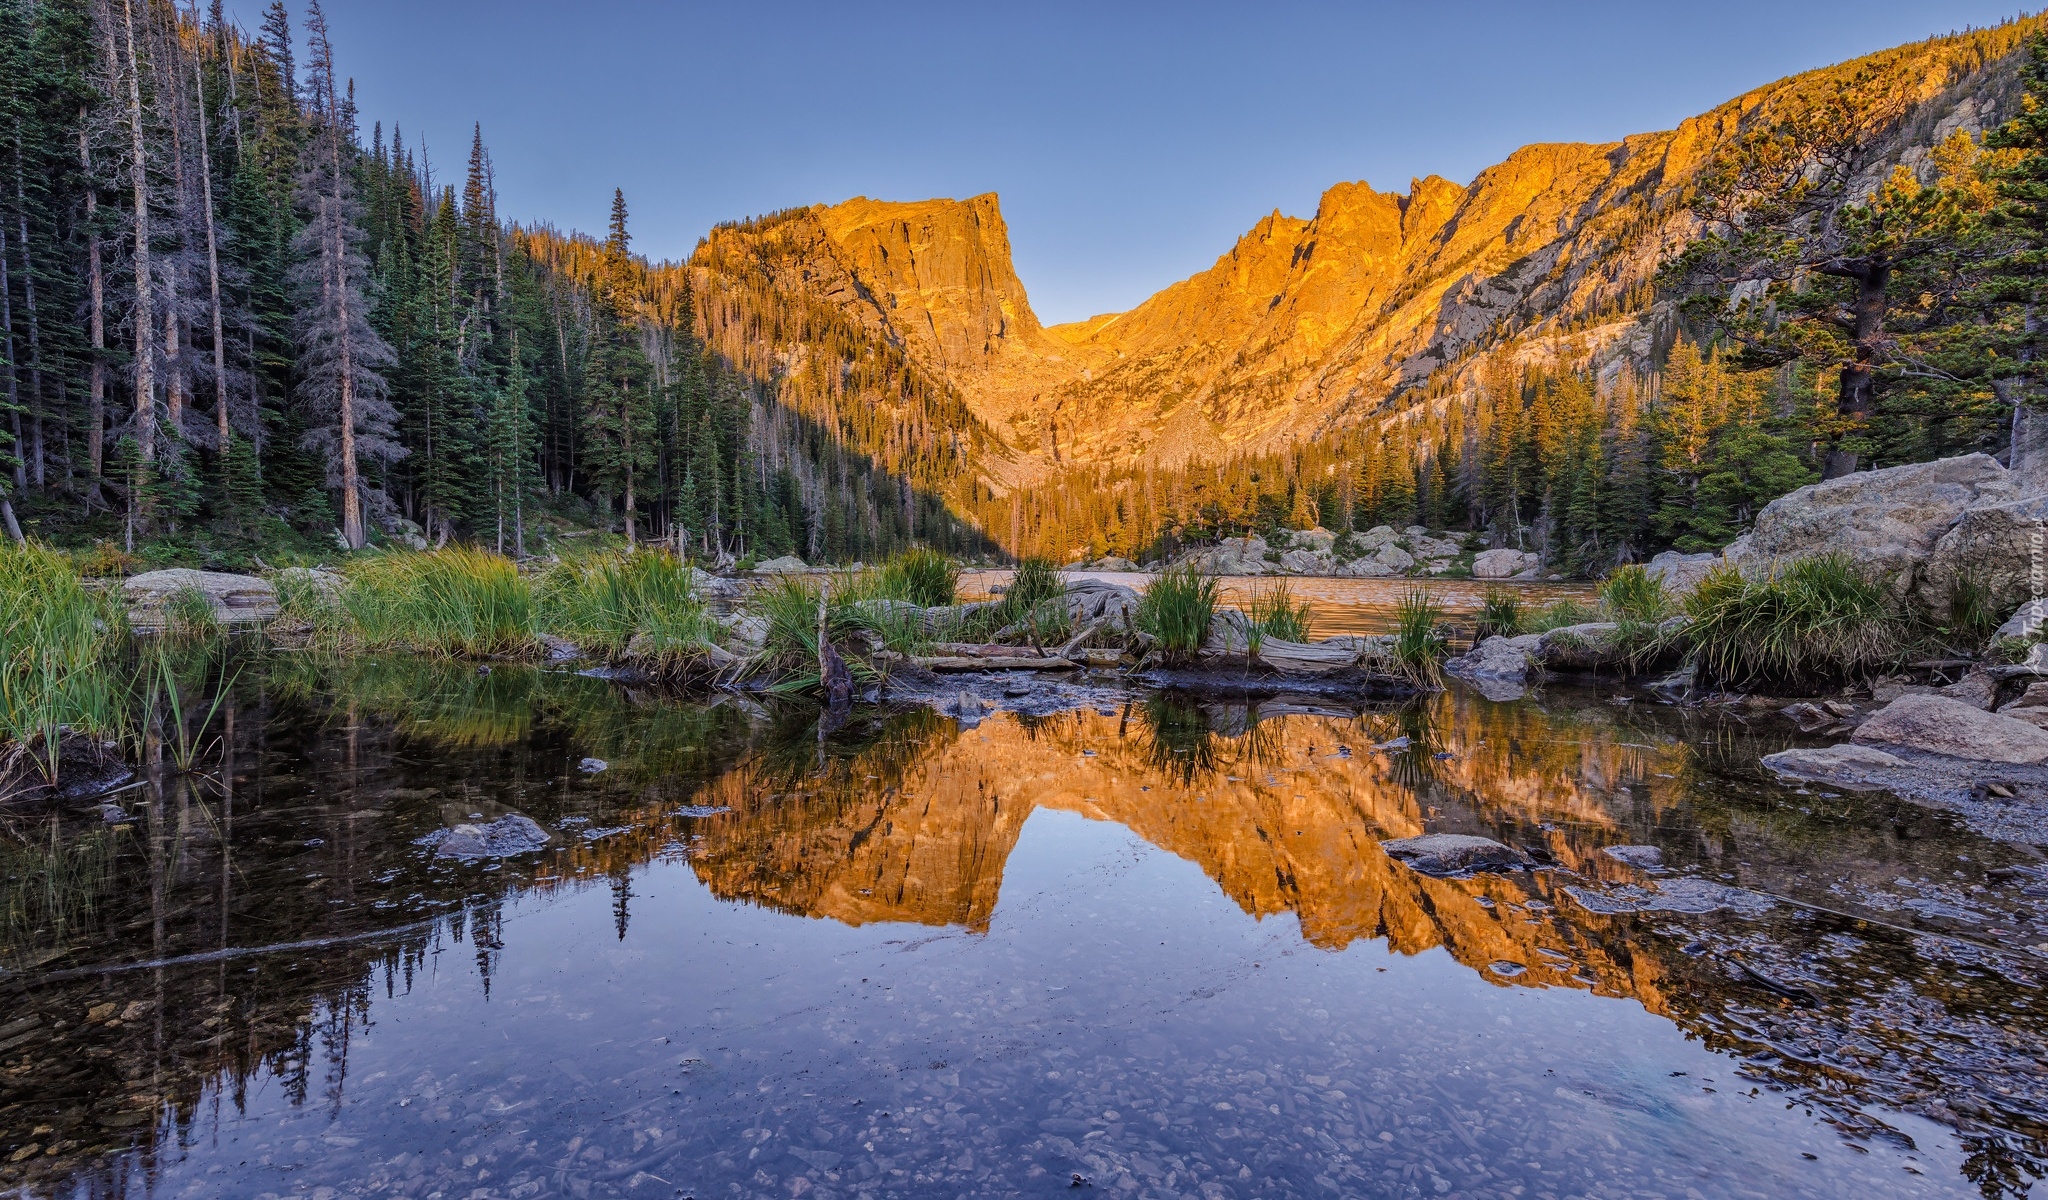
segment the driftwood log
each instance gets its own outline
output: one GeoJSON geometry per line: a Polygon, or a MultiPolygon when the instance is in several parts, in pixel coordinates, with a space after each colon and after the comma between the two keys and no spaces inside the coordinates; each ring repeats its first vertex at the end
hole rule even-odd
{"type": "Polygon", "coordinates": [[[914,665],[936,672],[1017,671],[1060,671],[1077,669],[1079,664],[1063,658],[1031,656],[962,657],[950,656],[912,656],[908,661],[914,665]]]}

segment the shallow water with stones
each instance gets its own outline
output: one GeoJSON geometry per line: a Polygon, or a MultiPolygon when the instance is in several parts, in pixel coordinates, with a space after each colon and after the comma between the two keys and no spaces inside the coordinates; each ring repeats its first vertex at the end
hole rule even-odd
{"type": "Polygon", "coordinates": [[[1052,685],[1052,715],[996,712],[972,728],[917,708],[867,710],[821,739],[810,712],[666,700],[560,670],[368,660],[323,669],[275,655],[246,662],[204,736],[221,742],[180,773],[175,748],[116,800],[131,817],[112,833],[67,820],[59,836],[104,844],[89,913],[65,931],[13,929],[0,1028],[0,1182],[30,1196],[796,1197],[921,1196],[2019,1196],[2042,1190],[2048,893],[2033,850],[1984,839],[1945,814],[1890,800],[1780,787],[1755,762],[1798,737],[1786,726],[1564,687],[1502,705],[1457,690],[1406,704],[1219,703],[1125,690],[1109,675],[1052,685]],[[1530,853],[1534,870],[1438,880],[1389,859],[1379,842],[1426,832],[1479,832],[1530,853]],[[435,857],[436,832],[517,811],[552,834],[548,849],[489,863],[435,857]],[[1655,845],[1665,865],[1645,869],[1604,850],[1655,845]]]}

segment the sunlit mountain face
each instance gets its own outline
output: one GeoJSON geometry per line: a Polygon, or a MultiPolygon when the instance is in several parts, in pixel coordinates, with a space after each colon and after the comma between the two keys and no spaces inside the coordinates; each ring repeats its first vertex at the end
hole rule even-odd
{"type": "Polygon", "coordinates": [[[992,1194],[1087,1181],[1147,1193],[1313,1194],[1324,1177],[1344,1190],[1485,1195],[1679,1179],[1711,1196],[1737,1161],[1779,1195],[2024,1193],[2038,1155],[2042,1014],[2029,944],[2046,941],[2021,853],[1910,804],[1776,787],[1753,764],[1785,741],[1732,718],[1565,690],[1507,705],[1457,693],[1365,710],[1282,700],[1251,706],[1080,687],[1049,717],[999,712],[970,727],[920,708],[870,710],[822,737],[810,712],[659,701],[566,673],[369,661],[324,671],[276,663],[236,677],[217,765],[184,770],[174,729],[108,829],[10,870],[45,891],[8,930],[10,1013],[0,1028],[0,1145],[8,1181],[47,1194],[283,1194],[314,1176],[337,1190],[402,1194],[992,1194]],[[1530,869],[1437,879],[1389,858],[1382,841],[1439,832],[1486,835],[1526,855],[1530,869]],[[435,834],[512,812],[550,832],[547,850],[489,863],[435,857],[435,834]]]}

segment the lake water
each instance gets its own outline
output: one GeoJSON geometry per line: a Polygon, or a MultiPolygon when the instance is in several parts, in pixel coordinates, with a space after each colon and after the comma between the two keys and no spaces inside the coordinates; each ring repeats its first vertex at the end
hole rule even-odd
{"type": "MultiPolygon", "coordinates": [[[[1390,632],[1396,608],[1407,594],[1424,593],[1450,613],[1467,614],[1477,611],[1489,589],[1505,588],[1513,591],[1530,610],[1567,597],[1590,604],[1597,590],[1591,584],[1430,578],[1355,579],[1351,578],[1218,576],[1219,598],[1227,606],[1246,609],[1254,596],[1284,585],[1296,602],[1307,602],[1313,619],[1313,637],[1390,632]]],[[[984,598],[991,588],[1006,585],[1012,573],[1005,569],[964,573],[960,585],[963,598],[984,598]]],[[[1067,577],[1105,580],[1143,591],[1156,576],[1140,573],[1069,571],[1067,577]]]]}
{"type": "Polygon", "coordinates": [[[2027,1196],[2043,1170],[2048,880],[2036,856],[1909,803],[1776,786],[1755,763],[1798,737],[1782,722],[1562,687],[1507,705],[1455,691],[1399,705],[1221,704],[1127,689],[1106,674],[1057,684],[1063,712],[995,713],[971,728],[921,709],[870,709],[821,739],[811,711],[667,700],[561,670],[371,659],[327,668],[275,654],[242,661],[221,709],[190,702],[112,833],[59,832],[71,853],[69,927],[10,928],[0,1036],[0,1184],[33,1196],[808,1197],[1107,1195],[1140,1197],[2027,1196]],[[1390,860],[1379,842],[1426,832],[1481,833],[1531,853],[1538,870],[1439,880],[1390,860]],[[549,849],[489,864],[434,858],[434,833],[513,811],[554,835],[549,849]],[[1666,866],[1643,871],[1603,850],[1655,845],[1666,866]]]}

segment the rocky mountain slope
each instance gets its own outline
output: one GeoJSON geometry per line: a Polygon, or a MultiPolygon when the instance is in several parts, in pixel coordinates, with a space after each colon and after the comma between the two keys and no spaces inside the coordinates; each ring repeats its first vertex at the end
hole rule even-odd
{"type": "Polygon", "coordinates": [[[763,285],[832,307],[962,403],[974,419],[980,478],[998,490],[1073,464],[1200,461],[1316,436],[1375,414],[1428,380],[1455,387],[1488,350],[1567,357],[1648,352],[1639,319],[1650,307],[1655,271],[1693,237],[1697,221],[1687,203],[1720,154],[1776,121],[1832,103],[1899,106],[1905,114],[1867,154],[1862,173],[1873,185],[1896,164],[1920,165],[1931,146],[1958,129],[1975,133],[1996,124],[2016,100],[2019,49],[2045,19],[2036,17],[1898,48],[1759,88],[1673,129],[1604,143],[1526,146],[1464,186],[1432,175],[1395,194],[1356,181],[1331,187],[1309,219],[1269,214],[1208,269],[1169,287],[1132,310],[1048,329],[1040,324],[1015,273],[996,196],[892,204],[863,198],[783,215],[778,255],[752,255],[750,225],[719,229],[699,257],[725,265],[756,261],[763,285]]]}

